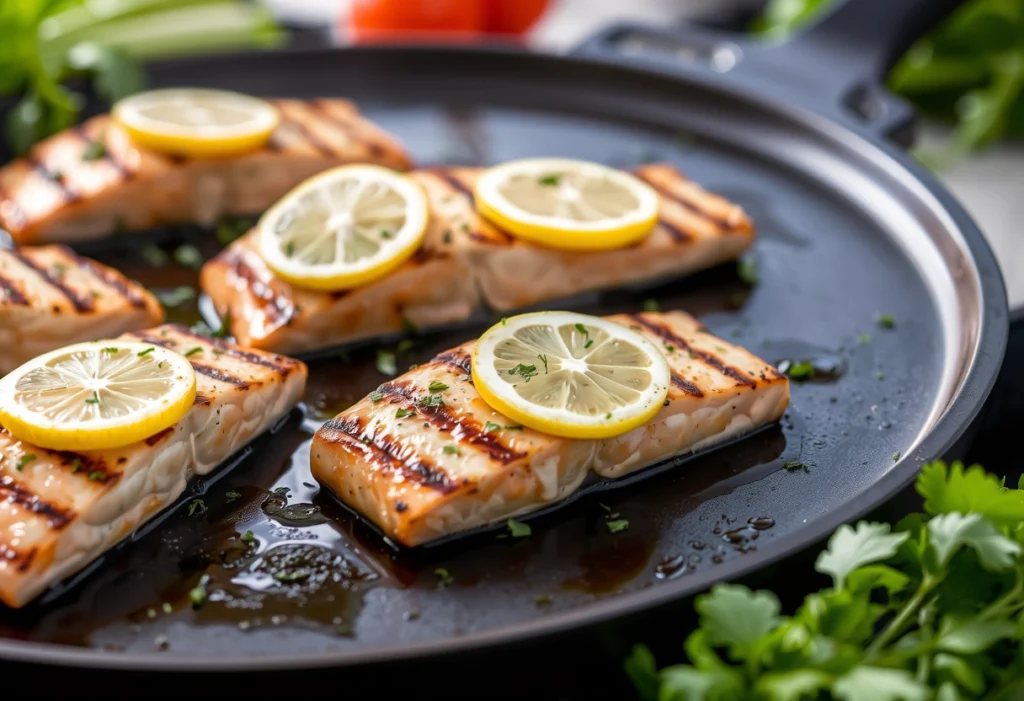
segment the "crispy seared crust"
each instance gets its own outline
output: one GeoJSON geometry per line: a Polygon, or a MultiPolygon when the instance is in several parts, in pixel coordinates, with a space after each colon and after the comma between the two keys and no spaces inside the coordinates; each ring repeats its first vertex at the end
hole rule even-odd
{"type": "Polygon", "coordinates": [[[0,374],[4,374],[41,353],[76,342],[115,336],[126,331],[154,326],[163,320],[163,309],[157,300],[144,288],[114,269],[78,255],[64,246],[53,245],[0,251],[0,374]]]}
{"type": "Polygon", "coordinates": [[[253,231],[204,266],[200,283],[222,317],[230,318],[233,336],[244,344],[283,352],[300,353],[403,330],[403,317],[423,329],[466,320],[481,302],[495,310],[505,311],[590,290],[612,288],[628,283],[687,274],[736,257],[754,241],[753,224],[740,207],[702,189],[669,165],[640,166],[636,173],[659,190],[662,196],[661,218],[649,237],[633,247],[606,252],[571,252],[546,248],[517,239],[492,225],[475,212],[472,192],[479,169],[438,169],[413,172],[412,176],[426,189],[431,209],[431,226],[423,246],[414,260],[381,280],[346,293],[329,293],[298,289],[275,277],[256,253],[253,231]]]}
{"type": "Polygon", "coordinates": [[[616,315],[610,319],[635,328],[664,351],[673,373],[668,403],[648,425],[607,440],[576,440],[560,438],[530,430],[489,429],[488,424],[506,427],[513,422],[489,408],[477,394],[469,371],[473,341],[453,349],[378,388],[379,398],[367,397],[319,428],[310,450],[313,476],[350,506],[374,522],[395,542],[412,546],[540,508],[563,499],[577,489],[589,471],[613,479],[661,461],[741,435],[779,419],[789,402],[788,380],[769,365],[744,350],[706,332],[695,319],[681,312],[616,315]],[[421,403],[431,381],[447,384],[441,407],[421,403]]]}
{"type": "Polygon", "coordinates": [[[181,495],[191,475],[209,473],[294,406],[304,389],[308,370],[303,363],[286,357],[255,351],[196,335],[180,325],[167,325],[121,337],[182,350],[201,349],[188,356],[197,374],[197,395],[192,410],[177,424],[145,440],[122,448],[88,452],[52,451],[21,442],[0,428],[0,599],[9,606],[21,607],[50,585],[75,572],[144,523],[181,495]]]}
{"type": "Polygon", "coordinates": [[[219,159],[197,159],[164,154],[139,148],[108,115],[101,115],[39,143],[25,156],[0,169],[0,228],[7,229],[19,244],[55,241],[67,242],[104,237],[118,229],[138,230],[169,223],[192,222],[209,225],[222,216],[260,213],[301,181],[329,167],[345,163],[370,162],[405,170],[410,160],[397,140],[360,116],[353,103],[346,100],[307,100],[273,100],[282,113],[282,121],[265,148],[239,156],[219,159]],[[95,144],[103,144],[102,153],[92,153],[95,144]]]}

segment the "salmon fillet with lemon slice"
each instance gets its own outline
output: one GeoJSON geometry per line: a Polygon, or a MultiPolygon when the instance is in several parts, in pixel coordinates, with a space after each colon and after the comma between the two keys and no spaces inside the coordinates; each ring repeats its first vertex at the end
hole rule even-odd
{"type": "Polygon", "coordinates": [[[186,355],[196,373],[197,389],[193,406],[176,424],[137,443],[114,449],[78,452],[49,450],[17,440],[6,429],[0,429],[0,599],[10,607],[24,606],[48,587],[80,570],[181,496],[190,477],[208,474],[293,408],[304,390],[308,371],[303,363],[283,356],[260,352],[196,335],[180,325],[168,325],[123,335],[121,339],[169,348],[186,355]]]}
{"type": "Polygon", "coordinates": [[[246,235],[204,266],[200,283],[221,316],[229,320],[232,333],[240,343],[282,352],[303,353],[362,339],[401,332],[406,322],[422,329],[459,322],[469,317],[481,302],[501,312],[584,292],[683,275],[735,258],[754,242],[754,225],[741,208],[707,192],[669,165],[640,166],[636,173],[661,194],[660,219],[651,233],[638,244],[610,251],[588,252],[558,250],[517,239],[483,219],[475,210],[472,191],[481,168],[459,168],[416,171],[409,175],[425,189],[430,209],[430,226],[423,246],[411,261],[383,278],[350,291],[330,293],[304,289],[283,282],[262,262],[256,244],[256,231],[246,235]]]}
{"type": "Polygon", "coordinates": [[[138,146],[109,115],[101,115],[40,142],[25,156],[0,169],[0,228],[7,230],[18,243],[75,242],[105,237],[119,230],[140,230],[164,224],[191,222],[209,226],[223,216],[260,213],[301,181],[332,166],[354,162],[370,162],[398,169],[408,169],[410,160],[397,140],[361,116],[354,104],[344,99],[293,100],[270,100],[279,109],[282,119],[266,145],[254,151],[231,157],[201,158],[170,155],[138,146]]]}
{"type": "Polygon", "coordinates": [[[151,327],[163,321],[163,309],[157,300],[144,288],[112,268],[79,256],[64,246],[53,245],[0,251],[0,375],[47,351],[76,342],[115,336],[126,331],[151,327]]]}
{"type": "Polygon", "coordinates": [[[463,344],[387,383],[318,429],[311,448],[312,475],[342,501],[377,525],[389,539],[412,547],[539,509],[569,497],[591,473],[611,479],[744,435],[780,419],[789,402],[789,381],[772,366],[743,349],[708,333],[695,318],[681,312],[615,315],[607,319],[629,327],[660,348],[669,365],[671,382],[666,403],[646,424],[611,438],[584,440],[558,437],[518,426],[483,402],[470,371],[474,342],[463,344]]]}

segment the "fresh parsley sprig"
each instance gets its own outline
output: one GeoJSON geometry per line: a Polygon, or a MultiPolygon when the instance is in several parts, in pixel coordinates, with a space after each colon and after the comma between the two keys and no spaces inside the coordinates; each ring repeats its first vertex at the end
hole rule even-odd
{"type": "Polygon", "coordinates": [[[924,513],[909,516],[895,525],[864,522],[839,527],[816,562],[816,571],[831,577],[832,587],[810,594],[792,614],[784,616],[776,594],[726,583],[695,600],[700,624],[684,642],[688,662],[659,669],[649,649],[637,645],[625,665],[643,699],[671,701],[696,699],[788,701],[835,699],[842,701],[951,701],[980,698],[1002,701],[1024,697],[1024,507],[1024,489],[1006,489],[1001,481],[978,466],[934,462],[923,467],[916,486],[924,501],[924,513]]]}

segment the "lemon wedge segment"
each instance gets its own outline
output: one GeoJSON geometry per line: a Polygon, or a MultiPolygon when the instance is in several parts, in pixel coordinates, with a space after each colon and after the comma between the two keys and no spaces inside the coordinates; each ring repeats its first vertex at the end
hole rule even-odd
{"type": "Polygon", "coordinates": [[[383,167],[364,165],[348,165],[328,170],[302,183],[271,208],[258,222],[258,251],[269,267],[281,278],[299,287],[330,291],[349,289],[367,284],[386,275],[404,263],[420,246],[426,231],[429,217],[426,195],[420,186],[409,177],[383,167]]]}
{"type": "Polygon", "coordinates": [[[609,250],[624,247],[642,240],[653,230],[659,217],[660,197],[651,186],[631,174],[596,163],[578,160],[537,158],[513,161],[486,170],[476,182],[475,201],[478,212],[498,227],[520,238],[551,248],[587,251],[609,250]]]}
{"type": "Polygon", "coordinates": [[[508,318],[487,330],[477,342],[472,355],[472,378],[481,398],[492,408],[524,426],[552,435],[587,439],[607,438],[627,432],[646,423],[662,408],[671,380],[670,369],[664,356],[651,342],[624,326],[601,318],[570,312],[555,311],[532,313],[508,318]]]}
{"type": "Polygon", "coordinates": [[[182,88],[147,91],[125,98],[114,105],[112,115],[114,121],[126,130],[136,144],[154,150],[191,156],[220,157],[256,150],[265,144],[280,121],[279,110],[264,100],[234,92],[208,89],[182,88]]]}
{"type": "Polygon", "coordinates": [[[26,363],[0,379],[0,423],[16,438],[47,449],[76,451],[109,449],[127,445],[154,435],[178,422],[190,410],[196,395],[196,374],[190,362],[177,352],[149,344],[129,341],[98,341],[72,345],[46,353],[26,363]]]}

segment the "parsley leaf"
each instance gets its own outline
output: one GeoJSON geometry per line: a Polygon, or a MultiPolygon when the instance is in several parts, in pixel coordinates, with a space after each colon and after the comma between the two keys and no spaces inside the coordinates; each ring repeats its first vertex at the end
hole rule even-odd
{"type": "Polygon", "coordinates": [[[378,349],[376,356],[376,367],[377,371],[386,376],[393,376],[397,374],[397,366],[395,353],[384,349],[378,349]]]}
{"type": "Polygon", "coordinates": [[[985,517],[998,526],[1010,526],[1024,521],[1024,491],[1006,489],[998,478],[985,472],[980,466],[975,465],[965,469],[962,463],[958,461],[947,467],[944,463],[934,462],[923,466],[917,482],[917,491],[924,499],[924,509],[926,513],[934,515],[954,512],[964,514],[975,512],[985,517]]]}
{"type": "Polygon", "coordinates": [[[536,365],[527,365],[520,363],[508,371],[510,375],[518,375],[524,379],[527,382],[539,373],[537,373],[536,365]]]}
{"type": "Polygon", "coordinates": [[[490,421],[486,421],[484,428],[484,433],[487,434],[502,429],[501,425],[495,423],[490,421]]]}
{"type": "Polygon", "coordinates": [[[910,536],[906,533],[892,533],[888,524],[860,522],[855,528],[845,524],[838,528],[830,540],[827,549],[819,557],[816,563],[816,569],[820,572],[831,575],[837,590],[842,589],[848,575],[857,568],[892,557],[897,551],[900,545],[910,536]]]}
{"type": "Polygon", "coordinates": [[[775,596],[767,592],[754,592],[741,585],[719,585],[709,594],[697,598],[695,607],[700,616],[701,626],[707,631],[709,643],[727,647],[733,660],[747,659],[760,638],[768,634],[779,622],[780,604],[775,596]]]}
{"type": "Polygon", "coordinates": [[[880,314],[876,319],[878,326],[884,329],[893,329],[896,325],[895,317],[890,314],[880,314]]]}
{"type": "Polygon", "coordinates": [[[205,260],[198,248],[190,244],[183,244],[174,250],[173,255],[174,260],[180,265],[195,270],[201,268],[205,260]]]}
{"type": "Polygon", "coordinates": [[[997,531],[990,521],[986,520],[978,513],[963,515],[956,512],[937,516],[929,521],[927,525],[928,539],[936,558],[938,567],[944,567],[960,547],[966,546],[975,550],[981,563],[986,569],[997,571],[1008,569],[1022,552],[1020,545],[997,531]]]}
{"type": "Polygon", "coordinates": [[[382,400],[384,395],[378,391],[371,391],[368,396],[372,402],[376,403],[382,400]]]}
{"type": "Polygon", "coordinates": [[[442,392],[450,388],[449,386],[443,382],[437,381],[432,381],[428,387],[428,391],[432,393],[442,392]]]}
{"type": "Polygon", "coordinates": [[[748,285],[752,286],[757,284],[759,279],[758,274],[758,267],[756,259],[752,256],[748,255],[741,258],[737,263],[737,273],[741,280],[748,285]]]}
{"type": "Polygon", "coordinates": [[[460,451],[459,447],[455,445],[445,445],[443,448],[443,452],[447,454],[452,454],[459,455],[460,451]]]}
{"type": "Polygon", "coordinates": [[[401,408],[396,409],[396,418],[404,418],[415,414],[415,411],[401,408]]]}
{"type": "Polygon", "coordinates": [[[548,186],[553,186],[558,185],[560,181],[562,176],[559,174],[548,174],[538,177],[537,183],[541,185],[548,186]]]}
{"type": "Polygon", "coordinates": [[[99,160],[105,158],[107,155],[107,150],[104,144],[99,141],[89,141],[83,151],[81,158],[82,161],[89,162],[99,160]]]}
{"type": "MultiPolygon", "coordinates": [[[[609,531],[614,534],[628,529],[630,521],[623,519],[616,520],[606,521],[605,524],[609,531]]],[[[613,516],[618,514],[612,514],[613,516]]]]}
{"type": "Polygon", "coordinates": [[[511,537],[516,538],[529,537],[532,533],[532,529],[530,525],[511,518],[507,520],[507,528],[511,537]]]}

